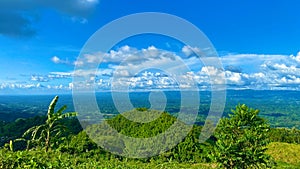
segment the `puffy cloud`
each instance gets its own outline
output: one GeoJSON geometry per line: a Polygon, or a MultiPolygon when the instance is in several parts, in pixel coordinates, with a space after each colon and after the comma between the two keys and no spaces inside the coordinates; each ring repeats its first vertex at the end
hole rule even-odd
{"type": "Polygon", "coordinates": [[[130,88],[128,89],[134,89],[132,90],[139,89],[174,89],[178,88],[178,86],[176,80],[168,76],[162,76],[161,73],[157,72],[156,73],[147,71],[145,71],[141,73],[134,77],[126,78],[121,78],[115,79],[117,80],[113,82],[112,81],[113,85],[117,85],[117,87],[121,87],[121,89],[124,84],[130,88]]]}
{"type": "Polygon", "coordinates": [[[291,55],[290,57],[294,60],[298,62],[299,64],[300,62],[300,52],[298,52],[296,56],[291,55]]]}
{"type": "Polygon", "coordinates": [[[287,56],[283,55],[273,55],[253,54],[226,54],[228,55],[221,56],[220,59],[226,70],[228,67],[230,72],[234,70],[230,70],[232,68],[236,69],[237,68],[241,70],[241,71],[250,72],[256,72],[260,71],[261,65],[267,62],[275,62],[279,63],[287,58],[287,56]]]}
{"type": "Polygon", "coordinates": [[[62,61],[56,56],[54,56],[51,58],[52,62],[56,63],[60,63],[62,61]]]}
{"type": "Polygon", "coordinates": [[[48,82],[49,80],[47,77],[43,76],[36,75],[32,75],[30,80],[32,81],[43,82],[48,82]]]}
{"type": "Polygon", "coordinates": [[[197,57],[199,57],[203,56],[204,53],[203,53],[201,49],[197,47],[185,46],[182,48],[182,51],[185,55],[189,57],[190,56],[195,55],[193,56],[197,55],[197,57]]]}
{"type": "Polygon", "coordinates": [[[179,56],[172,52],[159,49],[153,46],[149,46],[148,48],[138,50],[138,49],[127,46],[123,46],[116,50],[112,50],[107,53],[103,53],[99,52],[94,54],[85,54],[75,62],[81,63],[77,65],[77,69],[73,75],[77,76],[81,75],[86,80],[85,85],[81,84],[74,84],[75,87],[79,86],[82,87],[86,86],[87,88],[94,84],[98,85],[97,80],[102,80],[99,85],[101,86],[106,88],[112,86],[116,88],[123,88],[128,86],[132,89],[164,88],[163,89],[176,87],[176,83],[165,74],[156,70],[160,70],[177,75],[186,71],[181,65],[184,63],[179,56]],[[95,67],[101,62],[100,66],[97,72],[89,69],[90,66],[95,67]],[[96,80],[88,82],[88,79],[93,76],[97,76],[96,80]],[[146,69],[154,69],[157,71],[152,71],[149,75],[150,71],[146,69]],[[108,65],[103,68],[101,65],[108,65]]]}
{"type": "Polygon", "coordinates": [[[300,86],[299,80],[300,76],[300,51],[296,56],[292,55],[273,55],[251,54],[229,54],[221,57],[222,62],[226,70],[226,75],[228,86],[234,89],[238,88],[263,89],[281,89],[299,90],[300,86]],[[233,86],[234,83],[238,86],[233,86]]]}
{"type": "MultiPolygon", "coordinates": [[[[293,58],[280,55],[263,55],[247,54],[231,55],[222,57],[221,60],[225,62],[225,70],[211,66],[205,66],[196,64],[194,63],[200,61],[194,56],[187,58],[183,58],[172,52],[158,49],[153,46],[139,50],[125,45],[117,50],[113,50],[107,53],[101,53],[90,55],[84,55],[83,62],[88,63],[101,62],[109,65],[108,68],[100,68],[97,74],[83,69],[76,73],[77,77],[80,74],[88,79],[93,76],[98,76],[98,79],[101,79],[101,85],[106,84],[106,88],[113,84],[116,86],[128,86],[132,89],[136,88],[145,89],[151,88],[162,89],[167,89],[190,88],[195,86],[195,83],[200,88],[208,89],[211,84],[221,85],[226,84],[231,89],[239,89],[243,88],[258,89],[269,89],[284,82],[292,83],[293,78],[286,78],[290,80],[281,79],[283,73],[292,75],[299,71],[298,71],[296,66],[288,66],[278,62],[285,58],[293,58]],[[265,69],[263,65],[266,65],[270,62],[274,69],[281,70],[278,74],[274,73],[269,67],[265,69]],[[156,68],[166,72],[167,73],[156,72],[152,70],[147,70],[147,68],[156,68]],[[109,77],[105,79],[102,72],[107,71],[106,75],[109,77]],[[114,81],[109,80],[113,75],[114,81]],[[185,69],[185,67],[189,68],[193,69],[185,69]],[[195,67],[198,67],[199,71],[195,67]]],[[[296,77],[293,82],[297,82],[296,77]]]]}
{"type": "Polygon", "coordinates": [[[264,80],[264,82],[269,84],[269,87],[274,89],[275,88],[284,89],[282,88],[298,90],[300,86],[300,80],[299,82],[300,76],[300,62],[298,62],[299,57],[300,59],[299,52],[296,56],[290,55],[292,56],[288,56],[282,57],[279,61],[278,59],[270,60],[267,61],[261,65],[262,73],[263,71],[265,75],[264,80]]]}
{"type": "Polygon", "coordinates": [[[116,77],[125,77],[134,76],[128,71],[130,70],[124,69],[119,69],[121,70],[117,70],[113,72],[113,76],[116,77]]]}
{"type": "Polygon", "coordinates": [[[65,64],[72,65],[76,63],[71,63],[68,59],[64,60],[61,59],[57,56],[53,56],[51,59],[52,62],[58,64],[65,64]]]}
{"type": "Polygon", "coordinates": [[[226,75],[227,83],[229,84],[233,84],[237,85],[244,84],[244,81],[243,83],[241,73],[232,72],[228,71],[226,71],[226,75]]]}
{"type": "Polygon", "coordinates": [[[145,49],[138,50],[138,49],[127,46],[124,46],[116,50],[112,50],[107,53],[99,52],[84,54],[75,61],[75,65],[84,67],[101,63],[108,63],[112,65],[122,65],[124,66],[131,65],[129,66],[142,64],[146,62],[158,61],[166,59],[169,60],[175,60],[179,58],[181,58],[174,53],[169,51],[168,51],[157,49],[156,47],[152,46],[149,47],[145,49]]]}
{"type": "MultiPolygon", "coordinates": [[[[221,57],[225,70],[211,65],[207,66],[203,65],[199,65],[199,59],[194,56],[188,57],[182,57],[171,51],[159,49],[153,46],[143,49],[138,49],[127,46],[124,46],[114,50],[104,53],[85,54],[76,62],[80,63],[74,71],[64,72],[51,72],[47,75],[31,75],[31,81],[40,83],[40,85],[29,83],[25,85],[17,85],[17,83],[7,84],[1,84],[0,88],[23,87],[39,87],[44,86],[44,88],[59,90],[83,89],[109,90],[113,89],[115,90],[122,89],[137,90],[164,89],[168,90],[191,89],[211,89],[212,84],[219,86],[226,85],[228,89],[287,89],[300,90],[300,63],[296,58],[300,58],[299,53],[295,56],[281,55],[263,55],[247,54],[229,55],[221,57]],[[82,81],[71,82],[72,76],[82,81]],[[94,65],[101,62],[100,66],[94,65]],[[95,66],[99,67],[95,71],[95,66]]],[[[51,59],[55,63],[64,63],[65,61],[56,56],[51,59]]]]}

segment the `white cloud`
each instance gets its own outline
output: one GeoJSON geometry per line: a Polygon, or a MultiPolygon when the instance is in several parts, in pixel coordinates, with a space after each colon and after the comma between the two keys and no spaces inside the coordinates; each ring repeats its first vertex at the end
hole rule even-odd
{"type": "Polygon", "coordinates": [[[182,48],[182,52],[187,56],[197,55],[197,57],[200,57],[204,55],[204,51],[203,53],[202,50],[199,48],[197,47],[185,46],[182,48]]]}
{"type": "Polygon", "coordinates": [[[43,82],[47,82],[50,80],[48,78],[44,76],[32,75],[30,80],[32,81],[43,82]]]}
{"type": "Polygon", "coordinates": [[[51,59],[51,61],[57,64],[61,62],[59,58],[57,56],[53,56],[51,59]]]}
{"type": "MultiPolygon", "coordinates": [[[[132,88],[143,88],[174,89],[180,87],[192,87],[196,84],[203,88],[208,88],[212,84],[226,84],[230,89],[247,88],[258,89],[262,87],[266,89],[276,86],[288,84],[297,83],[299,75],[297,65],[293,65],[283,64],[289,62],[295,58],[282,55],[262,55],[248,54],[228,55],[221,58],[227,71],[211,66],[198,65],[199,60],[195,57],[183,58],[172,52],[159,49],[153,46],[140,50],[127,46],[123,46],[117,50],[113,50],[107,53],[100,53],[85,55],[80,61],[82,65],[92,64],[100,62],[108,64],[108,68],[100,68],[97,72],[86,69],[79,69],[72,73],[72,75],[86,77],[86,86],[91,86],[94,82],[99,86],[104,86],[108,89],[112,84],[116,86],[128,86],[132,88]],[[164,76],[159,77],[161,72],[152,72],[146,68],[154,68],[165,71],[164,76]],[[91,80],[92,76],[97,76],[97,78],[91,80]],[[111,76],[114,76],[114,81],[111,81],[111,76]],[[281,63],[284,58],[285,62],[281,63]]],[[[189,54],[187,45],[181,49],[189,54]]]]}
{"type": "Polygon", "coordinates": [[[56,64],[62,64],[73,65],[73,63],[72,63],[67,59],[65,60],[61,59],[57,56],[53,56],[51,59],[52,62],[56,64]]]}
{"type": "Polygon", "coordinates": [[[291,55],[290,57],[294,60],[298,62],[299,64],[300,62],[300,52],[298,52],[296,56],[291,55]]]}
{"type": "MultiPolygon", "coordinates": [[[[47,75],[34,75],[30,76],[30,80],[37,83],[12,83],[0,84],[0,89],[9,88],[45,88],[59,90],[83,89],[94,87],[98,90],[110,90],[113,86],[115,90],[127,87],[131,90],[166,89],[175,90],[180,88],[195,89],[195,86],[201,89],[210,89],[212,84],[218,85],[222,85],[226,84],[229,89],[289,89],[300,90],[300,61],[299,63],[300,53],[295,56],[281,55],[231,54],[220,58],[223,62],[225,69],[215,67],[213,64],[207,66],[199,64],[199,59],[194,56],[188,57],[182,57],[171,51],[162,50],[152,46],[142,49],[138,49],[127,46],[123,46],[116,50],[112,50],[107,53],[102,53],[86,54],[80,59],[75,62],[79,65],[74,71],[64,72],[51,72],[47,75]],[[76,77],[83,80],[80,82],[72,82],[72,77],[76,77]],[[102,66],[95,68],[95,67],[100,61],[102,66]],[[51,82],[55,79],[55,85],[51,82]]],[[[66,61],[55,56],[51,59],[55,63],[65,63],[66,61]]],[[[182,50],[189,54],[187,49],[183,47],[182,50]]]]}
{"type": "Polygon", "coordinates": [[[79,60],[75,60],[77,61],[74,61],[74,65],[80,67],[82,67],[84,65],[84,61],[79,60]]]}
{"type": "MultiPolygon", "coordinates": [[[[300,55],[300,51],[296,56],[290,55],[272,55],[250,54],[229,54],[221,57],[222,62],[225,68],[227,67],[226,75],[227,79],[228,86],[235,84],[239,86],[254,89],[287,89],[298,90],[300,86],[299,80],[300,76],[300,61],[299,63],[300,55]],[[228,73],[232,71],[236,73],[228,73]]],[[[238,86],[232,86],[233,89],[238,86]]]]}
{"type": "Polygon", "coordinates": [[[128,77],[133,75],[131,74],[130,73],[127,69],[117,69],[119,70],[115,70],[113,73],[113,76],[116,77],[128,77]]]}
{"type": "Polygon", "coordinates": [[[156,61],[166,59],[171,60],[175,60],[180,57],[175,54],[175,53],[168,51],[157,49],[156,47],[152,46],[149,47],[145,49],[138,50],[138,49],[127,46],[123,46],[117,50],[112,50],[107,53],[100,52],[94,53],[84,54],[76,61],[74,62],[79,66],[81,66],[85,67],[89,65],[97,65],[100,63],[108,63],[114,65],[130,65],[130,66],[134,65],[134,66],[148,62],[156,61]]]}
{"type": "Polygon", "coordinates": [[[3,89],[32,89],[38,88],[42,88],[46,87],[44,86],[40,83],[2,83],[1,85],[0,83],[0,88],[3,89]]]}
{"type": "Polygon", "coordinates": [[[232,72],[228,71],[226,71],[226,75],[227,83],[232,84],[237,84],[235,85],[243,84],[242,77],[241,78],[241,73],[232,72]]]}
{"type": "Polygon", "coordinates": [[[48,77],[53,78],[67,78],[72,76],[72,73],[68,72],[50,72],[48,76],[48,77]]]}

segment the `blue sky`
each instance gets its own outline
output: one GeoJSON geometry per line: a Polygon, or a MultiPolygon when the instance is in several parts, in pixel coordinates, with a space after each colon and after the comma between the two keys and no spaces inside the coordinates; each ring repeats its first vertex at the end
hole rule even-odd
{"type": "MultiPolygon", "coordinates": [[[[269,89],[276,90],[283,89],[300,90],[300,84],[300,28],[300,15],[299,10],[300,2],[296,0],[284,1],[280,0],[268,1],[236,1],[232,0],[224,1],[209,0],[163,1],[154,0],[150,1],[142,0],[125,1],[121,0],[67,0],[63,1],[49,0],[40,1],[36,0],[5,0],[0,2],[0,65],[0,94],[62,93],[69,93],[73,89],[72,76],[80,74],[74,70],[77,57],[84,44],[93,33],[106,24],[114,20],[127,15],[140,12],[160,12],[172,14],[187,20],[203,31],[210,40],[219,54],[225,70],[228,89],[269,89]]],[[[93,83],[97,84],[97,90],[109,90],[112,74],[123,73],[121,83],[127,83],[131,88],[146,89],[150,88],[165,89],[171,89],[178,84],[158,70],[148,70],[136,75],[132,75],[126,72],[130,65],[123,65],[119,68],[120,72],[115,72],[117,66],[124,57],[133,55],[140,58],[136,70],[156,61],[166,63],[171,62],[169,57],[182,58],[189,63],[197,64],[196,57],[190,56],[186,45],[172,39],[159,36],[144,35],[120,42],[113,50],[92,57],[107,59],[97,74],[89,74],[89,76],[94,75],[86,84],[93,83]],[[146,56],[150,58],[151,62],[144,61],[146,56]],[[119,57],[119,60],[113,60],[112,56],[119,57]]],[[[181,72],[182,78],[191,78],[203,88],[209,80],[207,74],[221,74],[216,67],[199,67],[187,72],[181,72]]]]}

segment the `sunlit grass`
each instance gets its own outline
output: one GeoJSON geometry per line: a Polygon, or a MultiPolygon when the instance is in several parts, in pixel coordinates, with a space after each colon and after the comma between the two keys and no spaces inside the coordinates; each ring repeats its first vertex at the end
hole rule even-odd
{"type": "Polygon", "coordinates": [[[268,145],[268,148],[267,153],[271,155],[275,160],[278,164],[278,168],[300,168],[300,144],[291,144],[287,143],[273,142],[268,145]]]}

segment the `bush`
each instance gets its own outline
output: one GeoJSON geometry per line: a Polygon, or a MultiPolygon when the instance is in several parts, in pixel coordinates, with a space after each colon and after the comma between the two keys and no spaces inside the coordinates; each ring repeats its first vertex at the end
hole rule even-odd
{"type": "Polygon", "coordinates": [[[97,144],[93,142],[93,141],[89,139],[88,135],[83,131],[78,134],[73,136],[72,136],[70,141],[66,140],[63,144],[61,144],[58,150],[62,152],[65,152],[71,154],[79,154],[83,153],[88,152],[90,151],[98,148],[97,144]]]}
{"type": "Polygon", "coordinates": [[[232,114],[229,115],[229,118],[222,118],[216,130],[215,135],[217,139],[213,156],[214,160],[221,166],[225,168],[236,168],[243,169],[251,167],[257,168],[266,167],[271,163],[270,156],[265,154],[267,143],[268,145],[268,136],[269,126],[264,119],[258,116],[259,110],[250,109],[245,104],[236,106],[236,110],[232,110],[232,114]]]}

